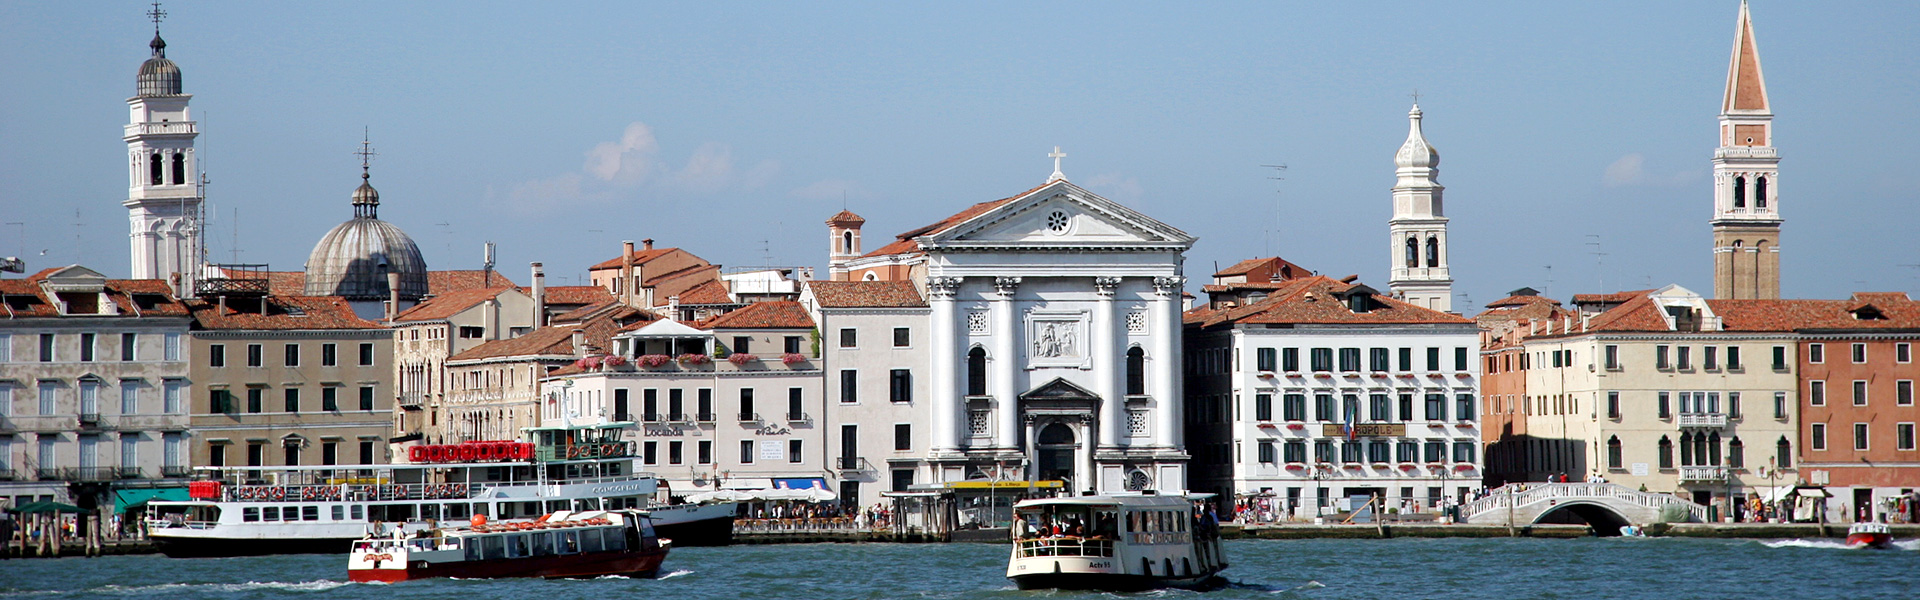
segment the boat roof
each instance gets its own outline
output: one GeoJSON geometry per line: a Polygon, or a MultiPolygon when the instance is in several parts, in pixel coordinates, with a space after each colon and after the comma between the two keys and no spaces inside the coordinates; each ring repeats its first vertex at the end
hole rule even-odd
{"type": "Polygon", "coordinates": [[[1049,505],[1088,506],[1134,506],[1143,507],[1166,506],[1187,506],[1191,500],[1183,495],[1117,494],[1106,494],[1069,497],[1032,499],[1018,502],[1015,507],[1029,507],[1049,505]]]}

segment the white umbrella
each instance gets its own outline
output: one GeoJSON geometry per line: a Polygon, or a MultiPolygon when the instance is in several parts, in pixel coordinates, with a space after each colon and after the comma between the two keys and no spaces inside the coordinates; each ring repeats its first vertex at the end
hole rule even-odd
{"type": "Polygon", "coordinates": [[[837,499],[837,494],[823,488],[813,487],[815,488],[807,488],[800,491],[806,496],[804,499],[810,502],[829,502],[837,499]]]}

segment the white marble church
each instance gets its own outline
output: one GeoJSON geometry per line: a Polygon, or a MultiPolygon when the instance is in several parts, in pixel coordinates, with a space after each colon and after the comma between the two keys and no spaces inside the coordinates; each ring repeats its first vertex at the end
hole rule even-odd
{"type": "MultiPolygon", "coordinates": [[[[1187,457],[1181,439],[1181,319],[1184,253],[1196,240],[1182,231],[1070,183],[1059,171],[1056,155],[1055,173],[1044,185],[1006,199],[978,204],[929,226],[909,231],[875,252],[860,253],[860,217],[845,212],[829,221],[832,248],[830,270],[844,289],[858,289],[861,282],[911,281],[927,301],[926,365],[911,368],[926,378],[924,409],[911,411],[928,433],[924,444],[913,444],[917,484],[971,480],[1062,480],[1070,491],[1158,490],[1171,493],[1185,490],[1187,457]]],[[[828,368],[897,369],[903,365],[840,363],[828,368]]],[[[900,425],[891,423],[865,424],[873,429],[900,425]]]]}

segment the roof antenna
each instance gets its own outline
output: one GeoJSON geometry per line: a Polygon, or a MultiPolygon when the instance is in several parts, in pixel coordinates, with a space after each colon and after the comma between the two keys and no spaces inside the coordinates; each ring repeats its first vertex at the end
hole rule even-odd
{"type": "Polygon", "coordinates": [[[1608,293],[1609,291],[1604,284],[1604,278],[1603,257],[1609,254],[1602,251],[1601,240],[1601,236],[1597,234],[1589,234],[1585,236],[1592,239],[1584,245],[1590,246],[1592,249],[1589,253],[1595,257],[1596,261],[1596,269],[1599,285],[1597,289],[1599,293],[1608,293]]]}
{"type": "MultiPolygon", "coordinates": [[[[1282,193],[1277,184],[1275,189],[1276,199],[1273,215],[1275,220],[1271,229],[1263,229],[1263,237],[1265,241],[1266,249],[1265,255],[1261,257],[1276,256],[1272,249],[1274,245],[1273,234],[1277,232],[1281,224],[1281,208],[1277,199],[1282,193]]],[[[1273,164],[1271,165],[1260,165],[1265,168],[1273,169],[1276,173],[1266,178],[1271,180],[1282,181],[1286,179],[1279,173],[1284,173],[1288,167],[1284,164],[1273,164]]]]}

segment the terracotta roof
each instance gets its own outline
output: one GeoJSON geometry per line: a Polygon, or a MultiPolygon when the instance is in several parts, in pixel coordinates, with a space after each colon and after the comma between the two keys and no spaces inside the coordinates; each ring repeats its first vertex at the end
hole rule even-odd
{"type": "Polygon", "coordinates": [[[583,330],[585,344],[605,351],[611,347],[611,338],[621,330],[621,324],[614,316],[602,315],[580,323],[544,327],[515,338],[491,341],[450,357],[449,361],[473,360],[505,357],[560,356],[570,356],[579,353],[573,346],[572,333],[575,329],[583,330]]]}
{"type": "Polygon", "coordinates": [[[727,286],[721,281],[716,279],[701,283],[678,295],[681,306],[694,305],[711,305],[740,304],[728,294],[727,286]]]}
{"type": "Polygon", "coordinates": [[[1627,302],[1635,298],[1644,297],[1658,290],[1648,289],[1646,290],[1626,291],[1603,294],[1575,294],[1572,300],[1575,305],[1585,304],[1606,303],[1617,304],[1627,302]]]}
{"type": "Polygon", "coordinates": [[[1723,321],[1724,328],[1731,331],[1829,331],[1899,329],[1910,330],[1920,328],[1920,302],[1913,302],[1903,293],[1856,293],[1848,300],[1709,300],[1708,304],[1723,321]]]}
{"type": "Polygon", "coordinates": [[[442,270],[440,271],[428,271],[428,294],[440,295],[456,291],[516,286],[511,280],[497,271],[475,270],[442,270]]]}
{"type": "Polygon", "coordinates": [[[856,224],[861,224],[865,222],[865,219],[850,211],[844,209],[831,217],[825,222],[828,224],[837,224],[841,223],[856,224]]]}
{"type": "Polygon", "coordinates": [[[558,324],[579,323],[603,314],[623,323],[632,322],[645,323],[660,319],[660,316],[648,311],[627,306],[616,301],[610,301],[578,308],[553,316],[549,323],[558,324]]]}
{"type": "MultiPolygon", "coordinates": [[[[591,305],[603,303],[613,300],[612,294],[604,288],[596,285],[586,285],[582,286],[554,286],[545,288],[547,306],[562,305],[591,305]]],[[[531,293],[530,289],[522,288],[525,292],[531,293]]]]}
{"type": "Polygon", "coordinates": [[[1522,322],[1536,320],[1549,320],[1558,319],[1575,313],[1562,307],[1559,301],[1535,295],[1514,295],[1485,305],[1490,309],[1475,316],[1475,321],[1484,325],[1500,321],[1513,321],[1522,322]]]}
{"type": "Polygon", "coordinates": [[[1738,19],[1736,39],[1728,75],[1727,87],[1723,104],[1723,113],[1738,110],[1767,111],[1769,107],[1748,8],[1743,1],[1738,19]]]}
{"type": "Polygon", "coordinates": [[[928,305],[911,281],[813,281],[808,283],[817,302],[822,308],[887,308],[924,307],[928,305]]]}
{"type": "Polygon", "coordinates": [[[401,322],[437,320],[448,318],[477,304],[514,288],[508,287],[463,290],[435,296],[400,313],[394,320],[401,322]]]}
{"type": "Polygon", "coordinates": [[[1232,324],[1465,324],[1473,322],[1463,317],[1417,306],[1378,293],[1369,295],[1373,308],[1365,312],[1354,312],[1339,296],[1358,291],[1359,285],[1345,283],[1323,276],[1308,276],[1288,282],[1265,299],[1245,306],[1226,309],[1195,309],[1187,312],[1182,321],[1207,327],[1232,324]]]}
{"type": "Polygon", "coordinates": [[[257,301],[242,299],[230,300],[224,309],[217,301],[194,299],[186,303],[193,316],[195,329],[214,330],[321,330],[344,329],[383,329],[381,324],[358,317],[344,298],[334,296],[268,296],[257,301]]]}
{"type": "MultiPolygon", "coordinates": [[[[664,255],[677,248],[636,249],[632,254],[634,264],[640,265],[664,255]]],[[[589,267],[589,270],[597,270],[623,267],[623,257],[615,257],[589,267]]]]}
{"type": "Polygon", "coordinates": [[[804,307],[795,301],[771,301],[752,303],[743,308],[689,325],[697,329],[811,329],[814,324],[804,307]]]}
{"type": "Polygon", "coordinates": [[[1486,304],[1486,308],[1518,307],[1541,303],[1556,305],[1562,304],[1559,301],[1535,295],[1514,295],[1486,304]]]}
{"type": "Polygon", "coordinates": [[[869,257],[916,252],[920,249],[913,239],[921,236],[940,233],[1013,200],[1030,194],[1051,184],[1049,182],[1007,198],[975,204],[961,211],[934,223],[897,235],[897,240],[864,255],[869,257]]]}
{"type": "Polygon", "coordinates": [[[305,271],[269,271],[264,273],[269,281],[269,294],[277,296],[295,296],[304,294],[305,280],[305,271]]]}
{"type": "MultiPolygon", "coordinates": [[[[172,295],[171,288],[162,280],[105,279],[102,284],[107,300],[113,303],[122,317],[176,317],[188,315],[187,307],[172,295]]],[[[51,267],[24,279],[0,279],[0,296],[5,297],[0,303],[0,318],[61,317],[57,305],[43,294],[40,285],[49,275],[68,267],[51,267]]]]}

